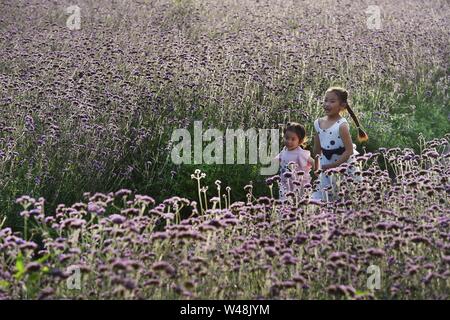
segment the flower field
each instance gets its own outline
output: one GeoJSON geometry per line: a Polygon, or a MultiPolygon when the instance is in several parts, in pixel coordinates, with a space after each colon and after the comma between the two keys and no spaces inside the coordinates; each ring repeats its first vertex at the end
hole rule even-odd
{"type": "MultiPolygon", "coordinates": [[[[69,1],[0,1],[0,299],[411,299],[450,299],[449,120],[449,6],[447,1],[376,1],[381,10],[380,29],[367,27],[367,1],[187,0],[79,1],[81,28],[72,31],[67,25],[69,1]],[[343,167],[328,171],[339,179],[334,202],[317,203],[308,198],[316,180],[300,192],[292,192],[285,203],[277,199],[279,177],[261,177],[257,165],[175,165],[170,158],[172,131],[181,127],[191,130],[194,120],[201,120],[205,128],[276,128],[291,120],[304,124],[311,139],[313,134],[313,121],[322,115],[323,94],[330,85],[340,85],[349,89],[351,104],[370,138],[367,143],[358,143],[361,182],[346,175],[343,167]]],[[[353,138],[357,130],[351,125],[353,138]]]]}

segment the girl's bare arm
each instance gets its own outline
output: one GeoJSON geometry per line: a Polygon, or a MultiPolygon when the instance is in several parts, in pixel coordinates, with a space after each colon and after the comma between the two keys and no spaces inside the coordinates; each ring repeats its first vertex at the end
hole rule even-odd
{"type": "Polygon", "coordinates": [[[315,172],[316,176],[318,175],[317,170],[321,169],[320,168],[320,165],[319,158],[322,152],[321,150],[320,141],[318,134],[317,132],[314,136],[314,145],[313,149],[314,163],[314,167],[313,171],[315,172]]]}
{"type": "Polygon", "coordinates": [[[314,136],[314,141],[313,154],[314,159],[316,156],[321,154],[320,140],[318,135],[317,132],[314,136]]]}
{"type": "Polygon", "coordinates": [[[313,158],[311,157],[309,157],[308,162],[311,166],[311,168],[314,172],[316,169],[315,162],[313,158]]]}

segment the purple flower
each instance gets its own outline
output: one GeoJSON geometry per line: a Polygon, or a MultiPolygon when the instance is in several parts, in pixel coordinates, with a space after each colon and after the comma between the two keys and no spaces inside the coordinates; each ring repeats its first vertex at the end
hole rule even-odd
{"type": "Polygon", "coordinates": [[[152,265],[152,269],[156,271],[164,271],[169,275],[171,276],[175,275],[176,271],[176,270],[172,265],[165,261],[160,261],[158,262],[157,262],[152,265]]]}
{"type": "Polygon", "coordinates": [[[132,191],[127,189],[121,189],[117,191],[116,191],[114,195],[116,196],[114,197],[126,197],[132,194],[132,191]]]}
{"type": "Polygon", "coordinates": [[[127,219],[123,216],[118,214],[113,214],[109,216],[109,219],[115,224],[119,224],[117,225],[123,224],[126,220],[127,219]]]}
{"type": "Polygon", "coordinates": [[[290,172],[284,172],[283,175],[284,178],[288,179],[292,177],[292,173],[290,172]]]}
{"type": "Polygon", "coordinates": [[[277,255],[278,255],[278,254],[277,250],[273,247],[266,247],[265,246],[264,251],[269,257],[273,257],[277,255]]]}
{"type": "Polygon", "coordinates": [[[89,201],[87,209],[89,213],[90,212],[94,213],[98,215],[103,215],[106,209],[96,203],[92,202],[90,202],[89,201]]]}
{"type": "Polygon", "coordinates": [[[134,216],[139,215],[140,211],[139,209],[135,208],[129,208],[121,210],[121,214],[125,215],[125,216],[129,215],[130,216],[134,216]]]}
{"type": "Polygon", "coordinates": [[[291,253],[285,253],[281,258],[282,262],[286,265],[296,265],[298,263],[298,259],[290,254],[291,253]]]}
{"type": "Polygon", "coordinates": [[[308,239],[308,236],[306,234],[302,234],[300,233],[295,236],[294,241],[297,244],[301,244],[305,243],[308,239]]]}
{"type": "Polygon", "coordinates": [[[151,197],[146,195],[135,195],[135,202],[142,202],[147,204],[151,204],[151,205],[155,204],[155,200],[151,197]]]}
{"type": "Polygon", "coordinates": [[[153,232],[151,236],[151,239],[154,240],[164,240],[168,238],[168,236],[167,232],[153,232]]]}
{"type": "Polygon", "coordinates": [[[25,270],[26,268],[26,272],[36,272],[40,270],[41,269],[41,265],[39,263],[35,262],[30,262],[30,263],[26,265],[25,270]]]}
{"type": "Polygon", "coordinates": [[[447,264],[450,264],[450,256],[442,256],[442,260],[447,264]]]}

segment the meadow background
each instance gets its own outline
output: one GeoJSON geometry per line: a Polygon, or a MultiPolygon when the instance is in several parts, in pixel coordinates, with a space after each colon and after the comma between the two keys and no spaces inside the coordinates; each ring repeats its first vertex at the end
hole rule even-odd
{"type": "MultiPolygon", "coordinates": [[[[377,154],[379,148],[394,149],[393,154],[405,156],[441,153],[447,151],[450,115],[448,99],[450,7],[447,1],[249,1],[199,1],[195,0],[127,1],[19,1],[0,1],[0,223],[25,237],[23,206],[15,200],[23,195],[45,199],[45,215],[56,213],[58,205],[85,202],[96,193],[108,194],[124,188],[135,194],[150,195],[156,204],[175,196],[198,201],[197,182],[190,177],[196,168],[207,174],[202,184],[209,186],[208,197],[215,196],[215,181],[220,179],[223,191],[229,186],[228,208],[233,202],[247,201],[248,192],[242,189],[251,182],[252,197],[269,196],[268,186],[257,165],[174,165],[170,158],[172,130],[179,128],[192,129],[193,120],[202,120],[204,128],[277,128],[288,121],[302,122],[312,138],[314,119],[322,115],[323,94],[330,85],[339,85],[349,89],[352,106],[370,137],[367,143],[357,145],[359,151],[377,154]],[[69,14],[64,10],[73,4],[81,7],[81,30],[69,30],[65,24],[69,14]],[[381,7],[381,30],[368,29],[366,10],[371,4],[381,7]],[[426,151],[426,141],[433,141],[430,148],[426,151]]],[[[444,199],[448,194],[448,162],[441,163],[421,161],[399,172],[381,157],[374,161],[374,170],[385,170],[394,181],[397,174],[437,168],[436,186],[444,199]]],[[[426,203],[440,206],[440,213],[448,212],[448,205],[440,204],[435,194],[426,203]]],[[[44,236],[39,232],[31,239],[40,243],[53,232],[44,236]]],[[[356,132],[353,125],[352,134],[356,144],[356,132]]],[[[438,250],[438,257],[446,256],[438,250]]]]}

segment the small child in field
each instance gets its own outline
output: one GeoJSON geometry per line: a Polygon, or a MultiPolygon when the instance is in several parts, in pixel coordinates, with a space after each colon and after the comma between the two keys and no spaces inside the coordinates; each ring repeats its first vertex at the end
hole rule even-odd
{"type": "Polygon", "coordinates": [[[357,169],[356,162],[356,155],[360,154],[356,150],[356,146],[352,141],[347,120],[340,115],[347,110],[354,121],[358,129],[358,141],[368,141],[368,136],[362,129],[358,120],[348,103],[348,93],[344,88],[338,87],[330,87],[326,92],[325,96],[324,107],[325,117],[314,120],[314,126],[316,133],[314,139],[314,155],[320,155],[320,168],[322,172],[319,177],[320,184],[313,194],[312,199],[316,200],[329,201],[332,194],[329,190],[337,191],[335,177],[326,175],[325,172],[330,169],[336,168],[345,163],[352,164],[347,167],[346,172],[352,176],[357,169]]]}
{"type": "Polygon", "coordinates": [[[315,164],[313,159],[310,155],[310,151],[304,149],[300,146],[304,146],[306,139],[306,133],[305,129],[301,124],[293,122],[289,122],[284,130],[284,141],[285,145],[283,149],[275,158],[279,160],[280,168],[280,176],[281,180],[279,194],[281,200],[286,200],[286,193],[297,190],[299,188],[303,190],[304,185],[311,182],[310,170],[315,168],[315,164]],[[300,182],[298,183],[294,183],[294,181],[300,182]],[[298,184],[297,189],[295,184],[298,184]]]}

